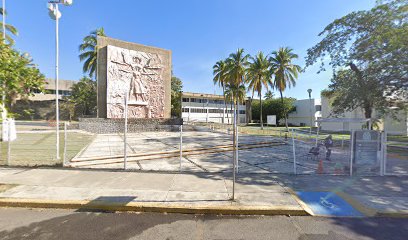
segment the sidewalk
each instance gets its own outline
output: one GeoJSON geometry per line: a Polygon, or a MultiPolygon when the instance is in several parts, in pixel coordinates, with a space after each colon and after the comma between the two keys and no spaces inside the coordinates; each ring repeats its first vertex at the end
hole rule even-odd
{"type": "Polygon", "coordinates": [[[0,168],[0,206],[16,206],[49,208],[94,209],[116,211],[142,211],[229,214],[300,215],[311,214],[310,208],[296,197],[296,192],[322,192],[335,193],[366,216],[389,216],[408,217],[408,176],[362,177],[319,175],[255,174],[237,174],[235,201],[231,201],[232,187],[231,174],[188,173],[131,172],[100,170],[87,170],[55,168],[40,168],[36,169],[24,168],[0,168]]]}
{"type": "Polygon", "coordinates": [[[267,214],[308,215],[295,195],[271,178],[257,179],[250,177],[241,177],[236,186],[235,202],[230,200],[232,193],[232,181],[220,175],[210,174],[153,173],[141,172],[106,171],[88,170],[54,169],[46,169],[0,168],[0,206],[44,207],[106,210],[176,212],[187,213],[247,214],[267,214]]]}

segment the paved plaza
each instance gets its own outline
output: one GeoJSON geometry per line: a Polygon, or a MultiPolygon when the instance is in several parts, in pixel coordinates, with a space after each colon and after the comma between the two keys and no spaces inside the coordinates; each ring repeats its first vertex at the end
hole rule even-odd
{"type": "MultiPolygon", "coordinates": [[[[182,136],[182,146],[183,152],[180,164],[180,131],[156,131],[132,133],[127,133],[127,169],[132,170],[155,171],[180,171],[180,165],[183,172],[208,172],[212,173],[231,172],[233,155],[232,136],[226,132],[205,130],[197,131],[183,131],[182,136]]],[[[350,166],[350,147],[348,142],[337,142],[332,149],[330,161],[325,160],[325,148],[321,146],[318,157],[309,153],[310,149],[315,146],[315,139],[295,139],[294,144],[291,138],[262,135],[239,134],[239,156],[238,171],[244,173],[294,173],[296,169],[296,174],[333,174],[348,175],[350,166]],[[293,151],[295,151],[296,159],[296,166],[294,162],[294,156],[293,151]]],[[[94,136],[93,140],[85,147],[69,162],[68,166],[79,168],[114,169],[123,169],[124,139],[123,134],[99,134],[94,136]]],[[[408,174],[408,159],[404,160],[406,156],[393,153],[388,154],[387,173],[408,174]]],[[[369,164],[354,164],[355,174],[366,175],[379,175],[379,162],[373,162],[369,164]]]]}

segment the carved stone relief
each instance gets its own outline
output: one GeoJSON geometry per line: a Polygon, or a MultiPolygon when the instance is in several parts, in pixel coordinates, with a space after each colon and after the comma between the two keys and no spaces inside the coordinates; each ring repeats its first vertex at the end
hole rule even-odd
{"type": "Polygon", "coordinates": [[[127,96],[128,102],[128,118],[164,118],[164,104],[165,94],[163,73],[164,71],[164,65],[162,61],[162,55],[126,49],[108,45],[107,50],[107,118],[124,118],[125,96],[127,96]]]}

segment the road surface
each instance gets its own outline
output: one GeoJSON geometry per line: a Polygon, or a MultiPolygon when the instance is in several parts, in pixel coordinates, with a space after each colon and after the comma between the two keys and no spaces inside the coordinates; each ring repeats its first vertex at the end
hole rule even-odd
{"type": "Polygon", "coordinates": [[[408,219],[396,218],[328,218],[306,217],[270,216],[225,216],[203,215],[166,214],[152,213],[115,213],[81,212],[69,210],[0,208],[0,239],[58,240],[75,239],[99,240],[152,239],[181,240],[186,239],[214,239],[218,240],[231,239],[276,239],[319,240],[384,239],[388,240],[399,239],[407,239],[408,233],[408,219]]]}

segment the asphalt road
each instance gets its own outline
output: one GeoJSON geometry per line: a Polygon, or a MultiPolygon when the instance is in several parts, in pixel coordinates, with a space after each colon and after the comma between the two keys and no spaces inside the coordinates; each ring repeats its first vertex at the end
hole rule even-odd
{"type": "Polygon", "coordinates": [[[408,219],[386,218],[329,218],[274,216],[230,216],[196,215],[145,213],[114,213],[80,212],[69,210],[53,210],[0,208],[0,239],[28,239],[32,240],[41,239],[54,240],[76,239],[98,240],[150,239],[180,240],[185,239],[214,239],[218,240],[231,239],[275,239],[322,240],[379,239],[383,240],[408,239],[408,219]]]}

